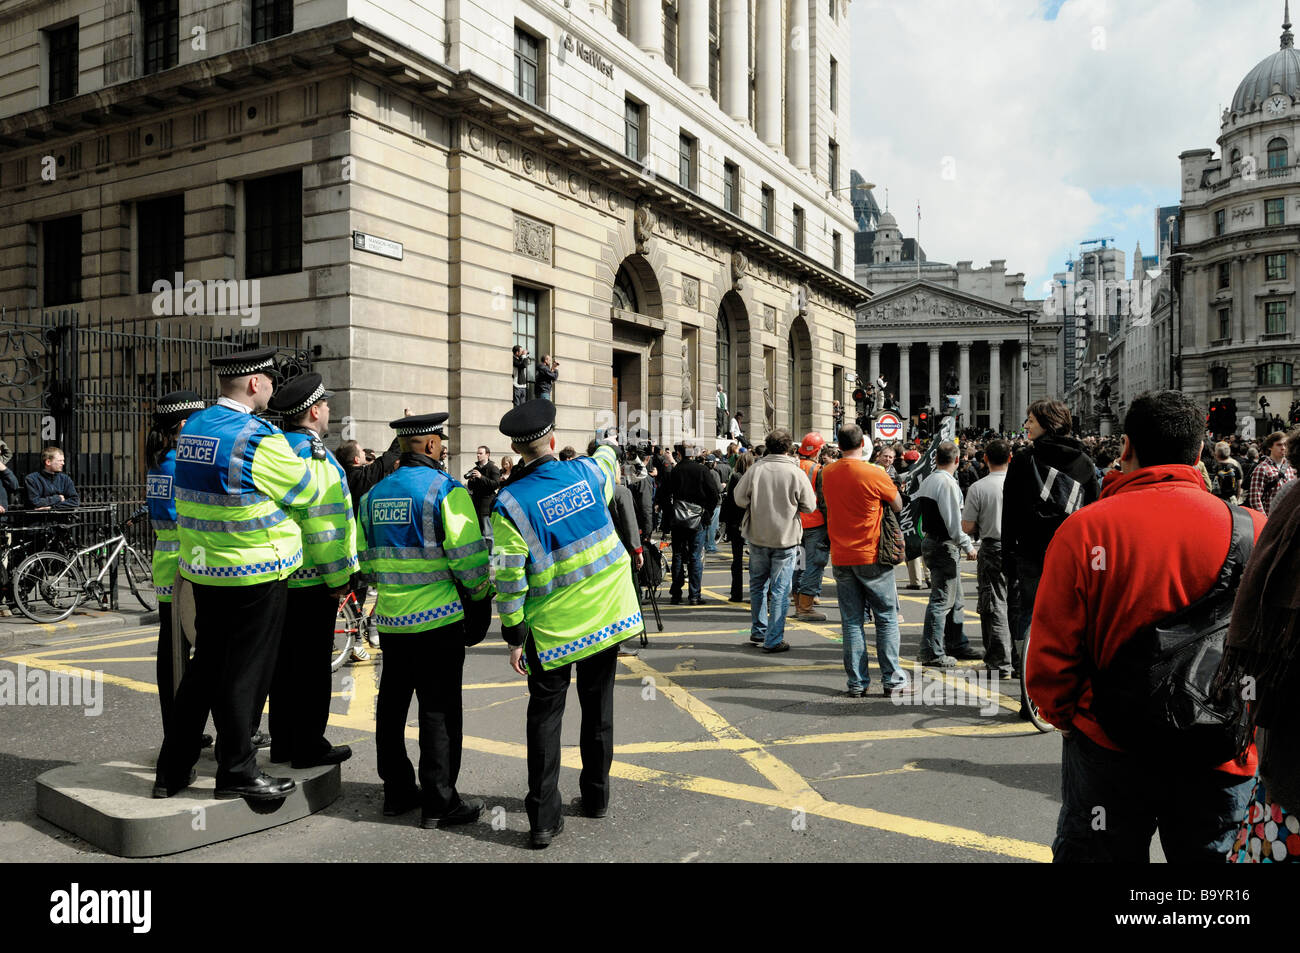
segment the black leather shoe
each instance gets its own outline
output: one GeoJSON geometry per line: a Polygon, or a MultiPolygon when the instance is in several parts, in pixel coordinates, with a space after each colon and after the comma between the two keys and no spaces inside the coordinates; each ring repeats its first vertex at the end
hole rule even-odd
{"type": "Polygon", "coordinates": [[[692,597],[688,599],[688,605],[696,606],[700,606],[704,605],[704,599],[698,596],[696,597],[692,597]]]}
{"type": "Polygon", "coordinates": [[[349,759],[352,755],[352,751],[349,745],[336,745],[314,758],[305,760],[296,759],[291,762],[293,769],[306,769],[321,766],[339,764],[349,759]]]}
{"type": "Polygon", "coordinates": [[[670,605],[682,605],[682,599],[680,595],[676,595],[670,597],[670,605]]]}
{"type": "Polygon", "coordinates": [[[948,654],[959,660],[983,660],[985,653],[972,646],[968,645],[956,650],[949,650],[948,654]]]}
{"type": "Polygon", "coordinates": [[[257,731],[251,737],[251,743],[255,749],[267,748],[271,746],[271,738],[269,734],[261,731],[257,731]]]}
{"type": "Polygon", "coordinates": [[[281,799],[292,793],[297,784],[293,779],[272,777],[262,772],[255,779],[249,779],[237,784],[216,787],[215,794],[216,799],[233,799],[242,797],[249,800],[270,800],[281,799]]]}
{"type": "Polygon", "coordinates": [[[187,779],[184,783],[170,783],[160,777],[156,779],[152,792],[153,798],[159,799],[168,798],[183,790],[193,783],[197,776],[197,771],[192,768],[187,779]]]}
{"type": "Polygon", "coordinates": [[[474,823],[478,820],[484,807],[484,802],[476,797],[466,800],[462,800],[452,811],[440,816],[423,814],[420,826],[424,829],[444,828],[452,826],[474,823]]]}
{"type": "Polygon", "coordinates": [[[564,818],[561,816],[556,826],[551,829],[530,831],[530,845],[532,849],[544,849],[550,846],[552,842],[564,829],[564,818]]]}
{"type": "Polygon", "coordinates": [[[604,806],[596,809],[588,809],[585,799],[580,796],[574,801],[574,807],[581,812],[584,816],[589,818],[598,819],[606,817],[608,813],[608,807],[604,806]]]}
{"type": "Polygon", "coordinates": [[[418,789],[413,789],[409,791],[392,794],[386,794],[383,804],[383,815],[387,817],[395,817],[407,813],[422,804],[422,795],[418,789]]]}

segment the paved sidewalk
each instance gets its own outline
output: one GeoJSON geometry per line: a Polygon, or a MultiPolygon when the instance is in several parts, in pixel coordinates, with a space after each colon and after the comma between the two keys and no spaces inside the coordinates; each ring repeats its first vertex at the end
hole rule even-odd
{"type": "Polygon", "coordinates": [[[12,616],[0,617],[0,652],[30,645],[40,645],[52,642],[104,634],[121,629],[158,624],[158,611],[145,612],[136,605],[131,608],[120,608],[114,612],[81,607],[63,622],[49,624],[33,622],[14,609],[12,616]]]}

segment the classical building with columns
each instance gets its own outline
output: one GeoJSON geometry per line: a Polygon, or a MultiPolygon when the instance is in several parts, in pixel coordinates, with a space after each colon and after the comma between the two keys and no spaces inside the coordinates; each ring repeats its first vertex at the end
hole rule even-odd
{"type": "MultiPolygon", "coordinates": [[[[559,440],[581,447],[611,414],[633,425],[684,419],[701,437],[713,436],[715,384],[721,382],[755,438],[774,425],[829,429],[832,400],[848,392],[854,307],[870,295],[853,281],[853,216],[839,144],[849,142],[848,0],[513,0],[490,6],[447,0],[191,0],[105,4],[96,0],[2,0],[0,15],[0,306],[74,308],[106,319],[155,321],[158,280],[256,282],[260,307],[253,318],[268,330],[309,332],[339,419],[364,443],[379,446],[402,408],[451,412],[455,474],[469,467],[476,443],[505,450],[495,424],[511,405],[511,345],[558,359],[559,440]]],[[[204,313],[215,326],[248,324],[246,316],[204,313]]]]}
{"type": "Polygon", "coordinates": [[[875,296],[857,309],[857,374],[873,383],[883,374],[904,418],[915,416],[922,407],[943,408],[946,394],[960,394],[959,426],[1010,430],[1019,429],[1030,401],[1055,394],[1060,320],[1045,313],[1043,302],[1024,298],[1024,273],[1007,274],[1004,260],[994,260],[986,268],[973,268],[970,260],[953,264],[901,260],[905,242],[894,215],[887,211],[878,216],[872,250],[873,261],[857,264],[858,280],[869,287],[875,296]]]}
{"type": "Polygon", "coordinates": [[[1226,398],[1236,400],[1239,421],[1246,414],[1260,415],[1260,398],[1268,402],[1268,414],[1286,417],[1292,402],[1300,397],[1293,374],[1300,359],[1300,336],[1297,331],[1300,216],[1300,53],[1295,48],[1287,3],[1279,48],[1258,63],[1242,80],[1222,114],[1218,156],[1210,149],[1192,149],[1181,154],[1182,201],[1173,257],[1182,259],[1171,309],[1176,326],[1173,370],[1184,391],[1204,405],[1226,398]]]}

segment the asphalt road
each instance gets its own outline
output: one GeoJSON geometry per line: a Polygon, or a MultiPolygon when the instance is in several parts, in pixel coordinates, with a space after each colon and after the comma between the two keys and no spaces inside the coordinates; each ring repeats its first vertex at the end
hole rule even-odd
{"type": "MultiPolygon", "coordinates": [[[[954,693],[964,670],[933,683],[922,704],[899,706],[881,696],[877,671],[867,699],[846,698],[834,585],[828,570],[821,602],[829,622],[787,626],[792,652],[768,656],[748,644],[749,606],[727,603],[729,555],[707,558],[704,607],[667,606],[668,582],[662,589],[664,628],[637,657],[621,660],[616,691],[614,782],[610,815],[600,821],[569,815],[565,831],[547,852],[528,851],[524,733],[526,686],[510,669],[496,629],[468,654],[465,672],[465,749],[459,789],[489,806],[480,823],[446,831],[421,831],[415,814],[393,820],[381,816],[382,790],[374,764],[373,707],[382,653],[338,671],[329,737],[356,752],[343,767],[343,796],[314,817],[156,861],[734,861],[1046,861],[1059,807],[1059,736],[1039,733],[1017,717],[1019,682],[1003,683],[998,692],[954,693]]],[[[50,767],[155,747],[161,733],[154,679],[156,629],[136,627],[109,635],[15,646],[0,657],[0,668],[101,669],[105,678],[102,714],[91,716],[73,706],[0,709],[0,861],[91,861],[116,859],[35,816],[33,780],[50,767]]],[[[565,762],[560,785],[567,802],[577,795],[578,709],[572,693],[564,728],[565,762]]],[[[903,590],[902,658],[909,667],[917,649],[926,594],[903,590]]],[[[979,645],[972,564],[965,580],[968,635],[979,645]]],[[[418,758],[415,729],[408,726],[408,750],[418,758]]]]}

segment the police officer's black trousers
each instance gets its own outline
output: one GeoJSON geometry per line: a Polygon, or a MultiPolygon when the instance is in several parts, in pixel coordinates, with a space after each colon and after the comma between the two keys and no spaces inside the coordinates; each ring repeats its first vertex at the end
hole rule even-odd
{"type": "Polygon", "coordinates": [[[217,787],[238,784],[257,778],[259,772],[251,739],[271,684],[286,607],[286,583],[279,581],[246,586],[194,585],[196,639],[193,658],[177,693],[173,715],[174,730],[167,732],[159,757],[158,777],[182,782],[199,758],[202,730],[209,704],[217,734],[217,787]]]}
{"type": "Polygon", "coordinates": [[[270,760],[274,762],[311,761],[328,751],[331,746],[325,738],[333,681],[330,659],[339,600],[331,596],[324,585],[288,588],[284,627],[270,690],[270,732],[272,740],[270,760]]]}
{"type": "MultiPolygon", "coordinates": [[[[160,623],[156,667],[156,675],[164,736],[171,730],[172,714],[175,708],[174,663],[172,612],[172,602],[159,600],[160,623]]],[[[182,679],[189,668],[189,650],[187,645],[182,664],[182,679]]],[[[206,722],[206,709],[203,716],[206,722]]]]}
{"type": "Polygon", "coordinates": [[[419,775],[424,816],[441,816],[453,810],[460,801],[456,788],[462,754],[462,677],[465,653],[463,624],[457,623],[430,631],[406,634],[382,633],[383,665],[376,707],[376,740],[378,776],[384,781],[386,798],[399,797],[415,789],[415,772],[406,752],[405,730],[412,693],[417,697],[420,754],[419,775]]]}
{"type": "Polygon", "coordinates": [[[558,825],[563,809],[557,781],[561,765],[561,726],[572,669],[577,668],[577,693],[581,709],[580,750],[582,765],[579,781],[585,811],[605,809],[609,801],[609,772],[613,755],[613,692],[618,653],[617,646],[611,646],[594,655],[549,671],[544,672],[531,636],[525,642],[528,661],[527,758],[529,788],[525,805],[532,830],[552,830],[558,825]]]}

